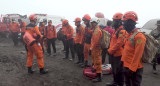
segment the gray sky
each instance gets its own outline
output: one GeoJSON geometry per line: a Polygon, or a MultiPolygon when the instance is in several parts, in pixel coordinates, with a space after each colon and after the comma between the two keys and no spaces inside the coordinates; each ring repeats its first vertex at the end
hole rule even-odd
{"type": "Polygon", "coordinates": [[[25,14],[40,13],[45,13],[51,15],[57,15],[64,16],[65,18],[70,20],[71,23],[76,17],[80,17],[82,18],[84,14],[89,14],[93,18],[96,12],[100,12],[104,13],[105,17],[109,19],[112,19],[112,15],[113,17],[114,13],[119,12],[125,13],[127,11],[134,11],[138,14],[139,22],[138,20],[139,26],[143,26],[145,22],[146,22],[151,19],[158,18],[160,18],[160,0],[1,0],[0,10],[0,14],[13,13],[25,14]]]}

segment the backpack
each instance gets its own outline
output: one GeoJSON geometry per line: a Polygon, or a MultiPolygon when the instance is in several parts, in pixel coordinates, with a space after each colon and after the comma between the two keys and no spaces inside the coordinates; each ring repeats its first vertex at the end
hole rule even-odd
{"type": "Polygon", "coordinates": [[[151,63],[151,62],[154,58],[158,50],[158,47],[156,46],[159,46],[158,42],[156,40],[153,36],[150,35],[145,33],[146,32],[142,32],[136,31],[131,37],[129,40],[130,40],[132,45],[135,47],[134,37],[139,33],[143,33],[146,38],[146,43],[144,49],[143,55],[141,60],[143,61],[141,62],[147,63],[151,63]]]}
{"type": "Polygon", "coordinates": [[[100,43],[102,49],[109,48],[110,40],[110,33],[107,31],[101,30],[102,32],[102,37],[100,43]]]}

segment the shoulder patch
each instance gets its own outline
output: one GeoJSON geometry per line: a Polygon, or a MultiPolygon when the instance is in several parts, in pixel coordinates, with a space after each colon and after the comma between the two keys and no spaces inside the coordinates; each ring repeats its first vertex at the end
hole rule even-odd
{"type": "Polygon", "coordinates": [[[121,33],[120,32],[119,37],[123,37],[123,33],[121,33]]]}
{"type": "Polygon", "coordinates": [[[136,42],[137,44],[141,44],[143,42],[142,39],[138,39],[136,42]]]}

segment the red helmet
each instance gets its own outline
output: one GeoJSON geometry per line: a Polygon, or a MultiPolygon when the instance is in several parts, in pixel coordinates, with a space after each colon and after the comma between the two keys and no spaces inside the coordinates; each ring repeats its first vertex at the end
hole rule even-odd
{"type": "Polygon", "coordinates": [[[66,25],[68,22],[67,18],[66,20],[65,18],[62,23],[62,25],[66,25]]]}
{"type": "Polygon", "coordinates": [[[136,13],[133,11],[129,11],[127,12],[123,15],[123,19],[121,20],[126,20],[130,19],[136,22],[137,20],[138,22],[138,17],[136,13]]]}
{"type": "Polygon", "coordinates": [[[89,21],[91,18],[88,14],[85,14],[82,20],[84,21],[87,20],[89,21]]]}
{"type": "Polygon", "coordinates": [[[74,22],[81,22],[81,18],[77,17],[74,22]]]}
{"type": "Polygon", "coordinates": [[[117,13],[115,13],[112,19],[122,19],[123,14],[119,12],[117,13]]]}
{"type": "Polygon", "coordinates": [[[33,14],[32,13],[29,17],[30,20],[37,20],[37,16],[33,14]]]}

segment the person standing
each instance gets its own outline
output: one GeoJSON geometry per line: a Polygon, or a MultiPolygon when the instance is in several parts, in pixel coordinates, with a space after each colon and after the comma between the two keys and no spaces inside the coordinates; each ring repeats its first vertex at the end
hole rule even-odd
{"type": "Polygon", "coordinates": [[[36,15],[33,14],[29,16],[30,22],[31,23],[26,26],[26,31],[24,36],[23,37],[25,44],[26,42],[27,57],[27,65],[26,65],[28,69],[28,73],[31,74],[35,73],[34,72],[32,69],[33,55],[35,54],[37,58],[38,64],[40,70],[40,74],[44,74],[48,73],[48,70],[46,69],[44,69],[44,64],[43,55],[43,51],[41,46],[38,40],[42,39],[43,37],[40,32],[37,26],[36,25],[37,19],[36,15]]]}
{"type": "Polygon", "coordinates": [[[52,25],[52,20],[49,20],[48,22],[48,26],[46,26],[46,29],[44,31],[44,35],[46,36],[47,40],[47,47],[48,45],[47,49],[48,55],[49,57],[51,54],[51,43],[53,48],[54,54],[53,55],[56,56],[56,46],[55,42],[57,38],[57,35],[55,26],[52,25]]]}
{"type": "Polygon", "coordinates": [[[9,25],[9,31],[11,35],[14,45],[15,46],[19,45],[18,44],[18,34],[20,31],[20,29],[19,24],[14,20],[16,19],[12,19],[12,21],[9,25]]]}
{"type": "Polygon", "coordinates": [[[107,86],[123,86],[124,84],[124,77],[123,68],[123,64],[121,60],[124,43],[124,40],[127,33],[126,30],[123,29],[122,22],[122,18],[123,14],[118,12],[119,13],[116,13],[114,14],[112,20],[113,18],[113,27],[115,30],[112,35],[111,37],[110,44],[108,51],[110,57],[109,57],[111,61],[112,70],[113,76],[113,82],[111,83],[107,83],[107,86]]]}
{"type": "Polygon", "coordinates": [[[75,47],[78,58],[78,61],[75,63],[82,63],[84,61],[83,48],[83,43],[82,42],[84,34],[84,28],[81,24],[81,18],[77,17],[74,22],[75,22],[76,30],[76,35],[74,39],[75,47]]]}
{"type": "MultiPolygon", "coordinates": [[[[157,24],[157,28],[151,31],[150,34],[151,35],[160,43],[160,20],[158,20],[156,26],[157,24]]],[[[152,62],[153,62],[153,74],[157,74],[157,70],[156,67],[157,63],[160,63],[160,48],[158,46],[158,51],[155,56],[155,57],[152,62]]]]}
{"type": "Polygon", "coordinates": [[[70,49],[72,56],[71,60],[70,58],[71,61],[74,60],[75,57],[74,50],[73,35],[74,31],[73,27],[69,24],[69,23],[67,19],[64,19],[62,23],[62,24],[65,28],[65,30],[66,28],[64,37],[66,41],[66,50],[65,57],[62,59],[68,59],[69,57],[69,49],[70,49]]]}
{"type": "Polygon", "coordinates": [[[91,55],[93,62],[93,68],[94,68],[96,69],[91,71],[94,72],[95,71],[97,75],[97,78],[96,79],[92,79],[93,82],[101,82],[101,78],[102,68],[102,63],[101,56],[102,50],[100,44],[100,43],[102,36],[102,32],[98,25],[99,21],[100,20],[96,17],[95,17],[90,20],[92,21],[90,21],[94,32],[93,33],[91,40],[91,46],[90,51],[91,49],[91,55]]]}
{"type": "Polygon", "coordinates": [[[18,21],[20,25],[21,33],[21,40],[24,44],[23,39],[23,35],[24,35],[27,24],[26,22],[21,20],[20,18],[18,21]]]}
{"type": "MultiPolygon", "coordinates": [[[[102,30],[107,31],[111,34],[109,35],[112,36],[112,35],[114,31],[114,29],[112,29],[112,28],[111,24],[112,26],[112,21],[110,20],[108,20],[107,23],[107,27],[102,30]]],[[[102,64],[106,63],[105,62],[106,55],[108,52],[107,53],[107,48],[106,48],[102,50],[102,64]]],[[[111,64],[110,59],[109,57],[109,64],[111,64]]]]}
{"type": "Polygon", "coordinates": [[[133,11],[130,11],[126,12],[123,16],[123,23],[124,29],[128,32],[128,36],[127,34],[126,39],[123,52],[121,60],[123,61],[124,71],[125,78],[125,82],[126,86],[140,86],[142,80],[143,68],[142,58],[143,54],[146,41],[146,38],[144,34],[142,33],[137,33],[134,38],[134,45],[132,45],[132,43],[130,39],[131,39],[132,35],[133,35],[139,30],[136,27],[136,21],[138,21],[138,17],[136,13],[133,11]]]}
{"type": "MultiPolygon", "coordinates": [[[[85,27],[84,38],[83,36],[84,49],[83,54],[84,52],[84,62],[85,60],[84,64],[86,64],[81,66],[84,67],[88,65],[88,60],[89,54],[91,54],[90,50],[91,44],[91,39],[93,31],[91,27],[91,25],[90,21],[91,17],[87,14],[84,15],[82,20],[84,21],[85,27]]],[[[92,60],[92,66],[93,64],[93,58],[92,60]]],[[[78,62],[78,64],[79,64],[79,63],[78,62]]],[[[83,64],[83,63],[82,62],[82,64],[83,64]]]]}

